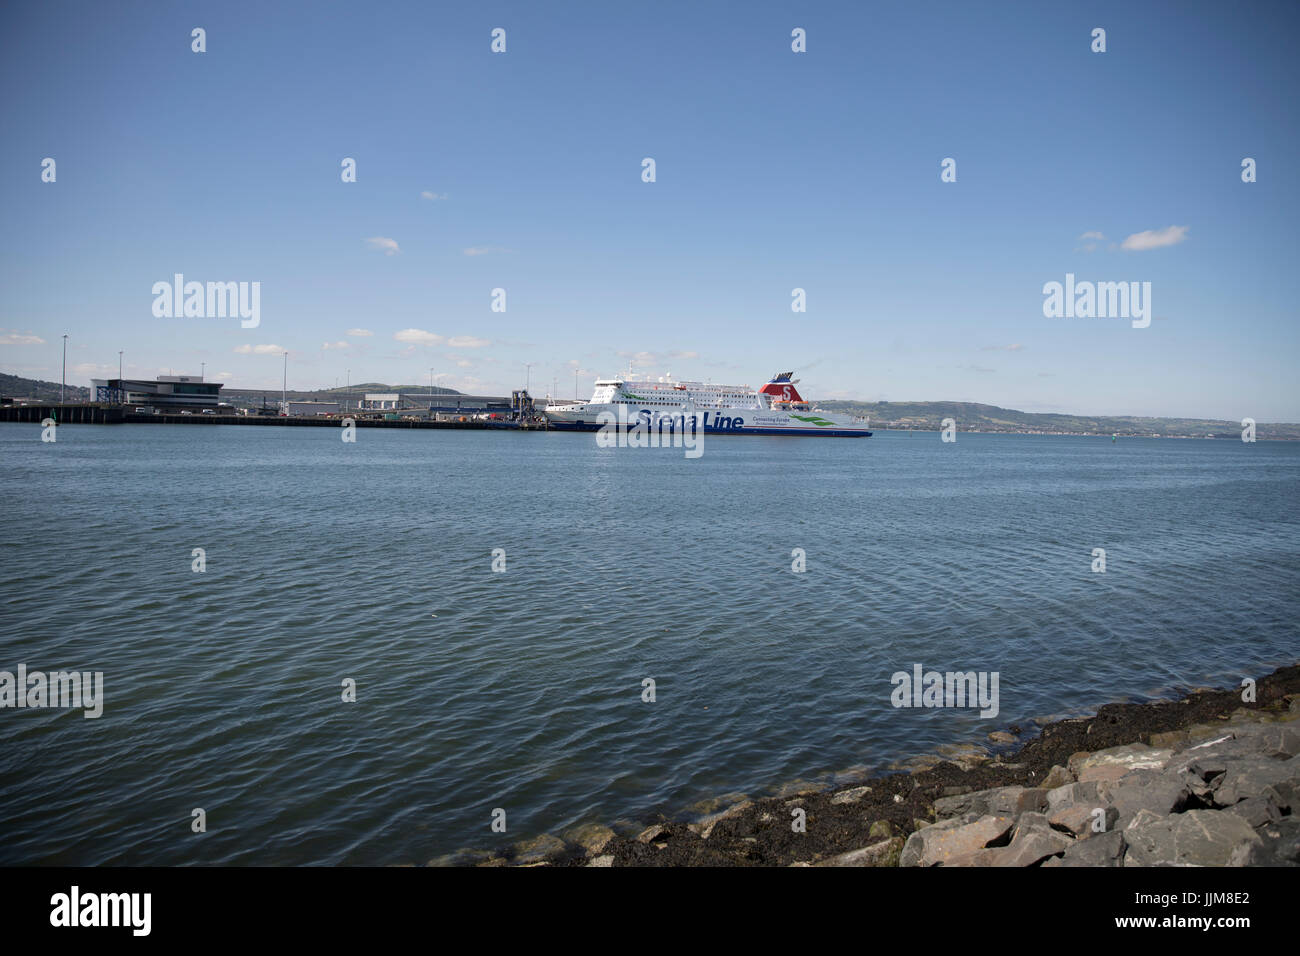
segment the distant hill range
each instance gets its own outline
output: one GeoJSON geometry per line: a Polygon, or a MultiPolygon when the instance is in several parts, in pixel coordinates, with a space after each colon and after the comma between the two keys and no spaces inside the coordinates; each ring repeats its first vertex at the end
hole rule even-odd
{"type": "MultiPolygon", "coordinates": [[[[883,429],[940,430],[944,418],[953,418],[959,431],[1056,434],[1118,435],[1126,437],[1180,437],[1241,439],[1242,427],[1240,421],[1125,416],[1113,417],[1023,412],[984,404],[953,402],[887,402],[821,401],[818,405],[828,410],[869,417],[872,424],[883,429]]],[[[1300,423],[1256,423],[1257,439],[1300,440],[1300,423]]]]}
{"type": "MultiPolygon", "coordinates": [[[[392,386],[380,383],[359,383],[346,388],[342,387],[313,390],[288,390],[287,398],[299,401],[342,401],[345,397],[354,403],[369,393],[389,393],[396,392],[409,396],[428,395],[430,386],[408,385],[392,386]]],[[[35,399],[42,402],[58,403],[60,396],[60,383],[29,379],[0,372],[0,397],[7,399],[35,399]]],[[[228,386],[222,389],[222,400],[237,405],[260,405],[264,398],[268,405],[280,401],[282,393],[278,388],[265,390],[234,388],[228,386]]],[[[89,387],[68,385],[64,395],[68,402],[85,402],[93,400],[89,387]]],[[[458,390],[437,386],[432,391],[439,395],[459,395],[458,390]]]]}
{"type": "MultiPolygon", "coordinates": [[[[57,403],[60,398],[60,383],[29,379],[0,372],[0,396],[7,399],[20,398],[30,398],[45,402],[57,403]]],[[[63,396],[69,402],[85,402],[90,400],[90,388],[80,387],[68,385],[63,396]]]]}
{"type": "MultiPolygon", "coordinates": [[[[296,401],[346,401],[354,405],[370,393],[380,393],[385,394],[398,393],[412,400],[431,393],[430,385],[390,385],[374,382],[354,384],[348,387],[325,388],[314,390],[287,390],[287,398],[296,401]]],[[[221,390],[222,400],[237,405],[259,405],[265,400],[268,405],[281,401],[282,392],[278,389],[259,390],[227,386],[221,390]]],[[[463,394],[456,390],[436,385],[432,390],[433,394],[442,396],[463,394]]]]}
{"type": "MultiPolygon", "coordinates": [[[[944,418],[954,418],[959,431],[1057,434],[1118,435],[1126,437],[1210,437],[1240,440],[1242,427],[1239,421],[1122,416],[1114,417],[1025,412],[977,403],[947,402],[886,402],[818,401],[821,408],[870,418],[872,424],[881,429],[940,430],[944,418]]],[[[401,393],[411,398],[431,392],[428,385],[389,385],[381,383],[358,383],[349,387],[287,391],[290,400],[357,401],[367,393],[401,393]]],[[[54,402],[59,400],[60,383],[41,381],[0,373],[0,396],[54,402]]],[[[223,400],[239,405],[273,404],[281,399],[281,391],[227,387],[222,390],[223,400]]],[[[1256,423],[1256,438],[1263,439],[1300,440],[1300,423],[1256,423]]],[[[90,388],[67,386],[66,397],[69,402],[90,401],[90,388]]],[[[437,385],[432,391],[439,395],[461,395],[459,391],[437,385]]]]}

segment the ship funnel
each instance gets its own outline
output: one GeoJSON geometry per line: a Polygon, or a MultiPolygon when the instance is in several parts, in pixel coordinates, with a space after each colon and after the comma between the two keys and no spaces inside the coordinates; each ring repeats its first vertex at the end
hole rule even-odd
{"type": "Polygon", "coordinates": [[[773,402],[788,402],[801,403],[805,401],[799,394],[792,379],[793,372],[777,373],[766,385],[759,390],[761,394],[768,395],[773,402]]]}

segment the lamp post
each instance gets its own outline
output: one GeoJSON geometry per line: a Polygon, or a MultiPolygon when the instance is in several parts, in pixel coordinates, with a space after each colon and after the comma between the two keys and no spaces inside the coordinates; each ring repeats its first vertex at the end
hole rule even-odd
{"type": "Polygon", "coordinates": [[[288,413],[287,400],[287,359],[289,354],[287,350],[284,353],[284,367],[282,387],[282,405],[286,417],[288,413]]]}
{"type": "Polygon", "coordinates": [[[526,386],[525,391],[527,392],[530,386],[530,382],[531,368],[537,363],[525,363],[526,371],[526,386]]]}
{"type": "Polygon", "coordinates": [[[63,343],[63,367],[61,383],[60,401],[60,405],[63,405],[65,401],[66,375],[66,350],[67,340],[69,336],[66,333],[62,335],[63,343]]]}
{"type": "Polygon", "coordinates": [[[430,392],[429,409],[432,414],[433,408],[433,399],[434,377],[434,369],[430,367],[430,392]]]}
{"type": "Polygon", "coordinates": [[[203,379],[205,375],[205,371],[206,363],[201,361],[201,373],[200,378],[203,379]]]}

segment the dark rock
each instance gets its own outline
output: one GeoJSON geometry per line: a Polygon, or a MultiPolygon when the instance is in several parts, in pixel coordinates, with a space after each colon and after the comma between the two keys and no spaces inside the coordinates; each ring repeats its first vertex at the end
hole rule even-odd
{"type": "Polygon", "coordinates": [[[1254,725],[1233,730],[1236,737],[1244,742],[1249,744],[1254,754],[1279,760],[1285,760],[1295,756],[1300,752],[1300,732],[1291,725],[1274,723],[1254,725]]]}
{"type": "Polygon", "coordinates": [[[1073,839],[1053,829],[1045,815],[1033,811],[1023,813],[1015,824],[1010,845],[985,851],[990,855],[996,854],[991,865],[1006,866],[1030,866],[1064,851],[1075,843],[1073,839]]]}
{"type": "Polygon", "coordinates": [[[1115,830],[1120,812],[1111,806],[1090,807],[1086,804],[1073,804],[1064,804],[1048,811],[1047,819],[1054,828],[1067,830],[1074,834],[1077,839],[1086,839],[1098,833],[1115,830]],[[1094,829],[1100,820],[1102,830],[1094,829]],[[1103,813],[1099,818],[1096,811],[1100,809],[1103,813]]]}
{"type": "Polygon", "coordinates": [[[1040,785],[1043,789],[1052,790],[1075,782],[1075,779],[1068,769],[1059,765],[1054,765],[1042,781],[1040,785]]]}
{"type": "Polygon", "coordinates": [[[1300,785],[1293,781],[1287,781],[1273,784],[1266,788],[1263,795],[1269,799],[1285,814],[1296,814],[1300,805],[1300,785]]]}
{"type": "Polygon", "coordinates": [[[1164,815],[1158,814],[1146,809],[1140,809],[1132,820],[1124,827],[1119,829],[1127,830],[1160,822],[1168,818],[1164,815]]]}
{"type": "Polygon", "coordinates": [[[1011,786],[946,797],[936,800],[934,805],[936,814],[940,818],[963,817],[979,817],[989,815],[1003,815],[1016,816],[1025,811],[1040,811],[1046,807],[1047,791],[1042,788],[1027,788],[1019,786],[1011,786]]]}
{"type": "Polygon", "coordinates": [[[863,848],[834,856],[815,865],[821,867],[867,866],[872,867],[891,866],[895,864],[904,845],[902,837],[895,837],[863,848]]]}
{"type": "Polygon", "coordinates": [[[1300,765],[1295,758],[1283,762],[1264,757],[1256,757],[1231,762],[1214,788],[1213,799],[1220,806],[1230,806],[1249,797],[1262,796],[1266,788],[1283,783],[1300,783],[1300,765]]]}
{"type": "Polygon", "coordinates": [[[1052,828],[1043,814],[1031,811],[1022,815],[1013,829],[1009,845],[987,847],[964,854],[955,855],[945,862],[944,866],[970,866],[1021,867],[1032,866],[1060,854],[1074,842],[1072,838],[1061,833],[1052,828]]]}
{"type": "Polygon", "coordinates": [[[1231,865],[1252,866],[1300,866],[1300,820],[1292,816],[1273,823],[1264,824],[1257,832],[1260,841],[1255,844],[1243,845],[1235,849],[1232,856],[1231,865]]]}
{"type": "Polygon", "coordinates": [[[1136,822],[1122,832],[1128,848],[1124,860],[1124,866],[1226,866],[1234,857],[1234,852],[1251,844],[1259,844],[1262,840],[1247,823],[1238,816],[1211,810],[1193,810],[1147,823],[1136,822]]]}
{"type": "Polygon", "coordinates": [[[1128,774],[1120,780],[1102,785],[1099,789],[1099,797],[1118,812],[1117,826],[1122,829],[1130,822],[1139,810],[1144,808],[1161,815],[1177,812],[1185,808],[1191,796],[1184,774],[1146,770],[1137,770],[1128,774]]]}
{"type": "Polygon", "coordinates": [[[899,866],[931,866],[958,857],[969,855],[1006,835],[1010,830],[1014,821],[1010,816],[986,816],[968,824],[959,819],[946,820],[915,832],[908,838],[900,857],[899,866]]]}
{"type": "Polygon", "coordinates": [[[1280,808],[1270,799],[1266,796],[1256,796],[1247,798],[1228,808],[1223,812],[1235,814],[1245,820],[1251,827],[1257,829],[1267,823],[1280,821],[1284,816],[1280,808]]]}
{"type": "Polygon", "coordinates": [[[1105,802],[1099,794],[1099,784],[1095,781],[1088,782],[1068,784],[1048,791],[1047,796],[1047,808],[1048,812],[1066,805],[1082,804],[1090,807],[1101,805],[1105,802]]]}
{"type": "Polygon", "coordinates": [[[1121,866],[1125,849],[1125,842],[1122,832],[1118,830],[1111,830],[1104,833],[1096,834],[1087,840],[1077,841],[1066,849],[1060,860],[1049,860],[1044,865],[1055,865],[1071,867],[1110,867],[1121,866]]]}

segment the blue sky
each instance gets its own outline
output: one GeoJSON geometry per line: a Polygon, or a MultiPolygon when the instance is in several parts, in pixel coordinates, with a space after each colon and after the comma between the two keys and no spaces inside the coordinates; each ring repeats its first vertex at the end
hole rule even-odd
{"type": "Polygon", "coordinates": [[[594,376],[626,372],[759,384],[773,371],[797,368],[809,398],[978,401],[1030,410],[1300,421],[1296,298],[1297,110],[1296,5],[1195,3],[747,3],[49,3],[0,9],[4,144],[0,152],[0,371],[58,380],[62,334],[69,334],[69,383],[115,374],[121,348],[129,375],[200,371],[238,386],[279,388],[285,348],[291,388],[369,381],[440,384],[494,395],[523,384],[529,362],[534,393],[589,393],[594,376]],[[1155,320],[1143,330],[1122,319],[1046,319],[1042,286],[1069,273],[1087,281],[1151,281],[1155,320]],[[180,271],[188,280],[261,282],[261,326],[250,330],[227,318],[154,318],[152,286],[180,271]],[[1146,249],[1123,248],[1127,237],[1174,228],[1181,241],[1146,249]],[[340,182],[342,158],[357,159],[357,183],[340,182]],[[1258,161],[1258,182],[1241,182],[1242,157],[1258,161]],[[1106,28],[1107,53],[1090,52],[1092,28],[1106,28]],[[807,30],[807,53],[790,51],[792,28],[807,30]],[[957,182],[940,182],[942,158],[957,160],[957,182]],[[191,52],[192,28],[206,29],[207,53],[191,52]],[[507,312],[490,311],[492,289],[506,289],[507,312]],[[657,182],[641,182],[642,158],[655,158],[657,182]],[[506,29],[506,53],[489,50],[494,27],[506,29]],[[43,158],[57,160],[57,182],[41,182],[43,158]],[[790,311],[794,287],[806,289],[807,312],[790,311]]]}

